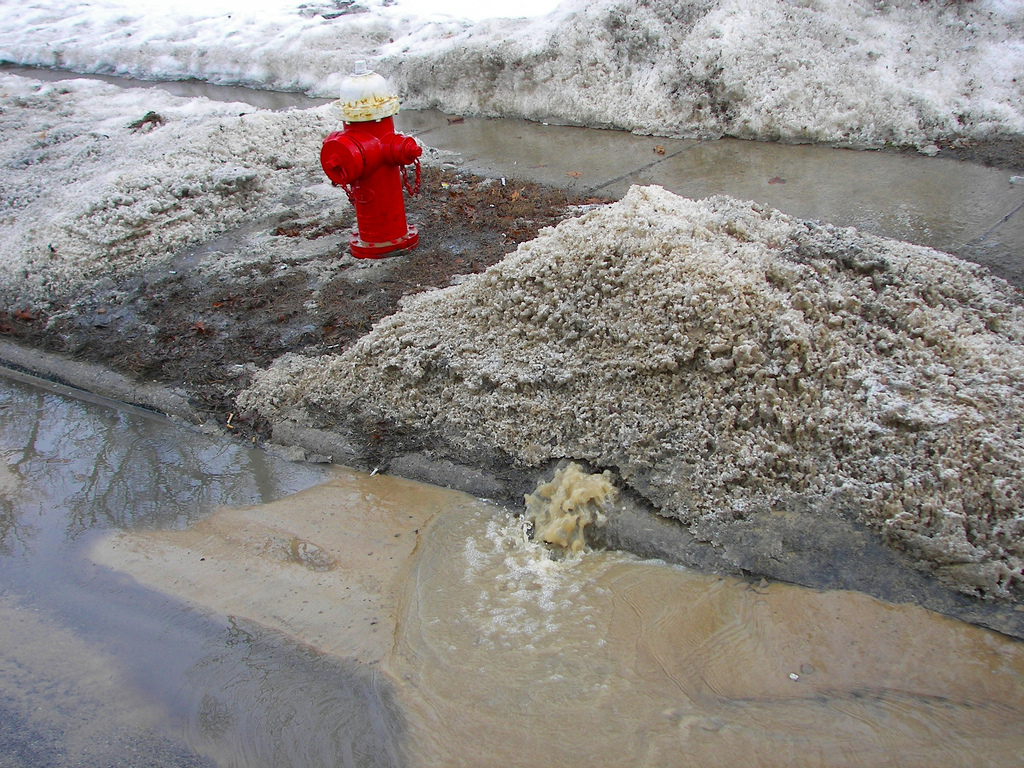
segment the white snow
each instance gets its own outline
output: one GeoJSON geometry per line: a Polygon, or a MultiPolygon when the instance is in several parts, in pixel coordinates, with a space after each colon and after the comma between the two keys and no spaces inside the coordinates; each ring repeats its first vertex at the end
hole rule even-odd
{"type": "Polygon", "coordinates": [[[331,96],[356,59],[367,59],[402,90],[406,107],[437,107],[452,112],[554,119],[662,135],[719,136],[877,146],[896,143],[928,150],[938,140],[1024,133],[1024,8],[1022,0],[931,1],[909,0],[568,0],[560,5],[544,0],[498,6],[436,0],[273,0],[158,3],[111,0],[83,2],[1,0],[0,5],[0,60],[154,79],[195,78],[331,96]],[[504,13],[530,18],[483,18],[504,13]]]}
{"type": "Polygon", "coordinates": [[[141,271],[165,262],[184,247],[201,243],[233,227],[289,208],[282,200],[284,195],[322,196],[338,209],[346,205],[321,175],[313,150],[336,122],[328,107],[284,112],[258,111],[245,105],[179,98],[154,90],[127,90],[95,81],[77,80],[48,84],[0,73],[0,289],[8,299],[37,303],[100,278],[141,271]],[[137,122],[153,111],[163,122],[137,122]]]}

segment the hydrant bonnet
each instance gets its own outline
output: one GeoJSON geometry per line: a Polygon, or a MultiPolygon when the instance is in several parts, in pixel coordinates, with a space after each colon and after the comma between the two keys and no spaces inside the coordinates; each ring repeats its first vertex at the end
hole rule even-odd
{"type": "Polygon", "coordinates": [[[343,80],[340,89],[340,96],[337,104],[345,123],[374,121],[395,115],[399,110],[399,98],[385,79],[380,75],[367,68],[365,60],[356,61],[354,72],[343,80]]]}

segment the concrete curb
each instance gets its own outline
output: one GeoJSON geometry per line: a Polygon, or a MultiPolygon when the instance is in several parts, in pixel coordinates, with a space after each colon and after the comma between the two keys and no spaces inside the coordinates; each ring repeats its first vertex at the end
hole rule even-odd
{"type": "MultiPolygon", "coordinates": [[[[794,534],[772,530],[720,531],[703,542],[675,521],[661,519],[655,510],[631,501],[611,519],[599,537],[602,545],[711,572],[761,576],[818,589],[854,589],[890,602],[907,602],[1024,640],[1024,614],[1007,605],[972,600],[919,573],[897,553],[882,547],[873,535],[842,519],[819,520],[813,516],[800,516],[820,534],[827,527],[832,534],[820,537],[825,546],[851,550],[843,573],[821,572],[820,563],[830,561],[814,534],[808,551],[786,563],[757,555],[762,547],[757,541],[738,540],[745,536],[792,539],[794,534]],[[867,574],[848,567],[870,551],[874,565],[867,574]]],[[[0,338],[0,375],[108,407],[132,409],[151,417],[166,417],[200,427],[205,420],[183,395],[157,383],[139,383],[97,364],[70,360],[53,353],[21,347],[0,338]]],[[[528,484],[524,476],[506,479],[490,472],[413,450],[400,452],[385,461],[383,468],[390,474],[502,501],[517,497],[528,484]]],[[[273,440],[264,447],[289,461],[329,461],[346,466],[366,467],[368,455],[343,435],[280,420],[273,425],[273,440]]]]}
{"type": "Polygon", "coordinates": [[[9,341],[0,339],[0,366],[8,370],[2,372],[12,378],[24,380],[30,378],[75,390],[83,394],[93,396],[84,399],[107,400],[112,404],[130,406],[199,425],[204,421],[201,414],[189,403],[187,397],[159,384],[137,382],[98,364],[66,359],[56,354],[19,346],[9,341]]]}

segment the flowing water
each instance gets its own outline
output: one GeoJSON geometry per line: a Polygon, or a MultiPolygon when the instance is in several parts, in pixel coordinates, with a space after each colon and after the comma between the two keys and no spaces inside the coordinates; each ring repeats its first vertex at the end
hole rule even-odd
{"type": "Polygon", "coordinates": [[[0,383],[0,710],[0,765],[356,766],[629,765],[1012,765],[1024,761],[1024,644],[920,609],[885,604],[864,596],[715,577],[615,553],[584,551],[563,556],[526,537],[524,522],[489,502],[400,479],[288,462],[148,416],[15,382],[0,383]]]}
{"type": "Polygon", "coordinates": [[[780,584],[752,584],[732,578],[717,578],[607,552],[551,562],[540,545],[525,542],[514,526],[481,514],[437,519],[410,578],[398,638],[395,674],[409,685],[422,723],[413,718],[414,734],[442,756],[437,765],[767,766],[1008,765],[1020,762],[1024,753],[1020,723],[1024,708],[1024,649],[1020,644],[916,608],[888,605],[855,593],[813,591],[780,584]]]}

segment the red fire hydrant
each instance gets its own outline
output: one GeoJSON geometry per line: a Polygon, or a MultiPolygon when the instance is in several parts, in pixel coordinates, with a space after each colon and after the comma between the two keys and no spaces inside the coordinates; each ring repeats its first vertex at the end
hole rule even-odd
{"type": "Polygon", "coordinates": [[[415,247],[419,238],[417,228],[407,225],[402,186],[412,195],[418,194],[420,182],[420,158],[422,149],[413,137],[395,133],[392,116],[399,111],[399,101],[384,78],[366,68],[365,62],[358,60],[354,73],[343,81],[338,105],[344,121],[344,130],[331,133],[324,141],[320,153],[321,164],[330,181],[345,190],[355,209],[357,224],[350,241],[351,253],[358,258],[378,258],[394,252],[415,247]],[[415,169],[414,182],[409,181],[407,167],[412,163],[415,169]]]}

